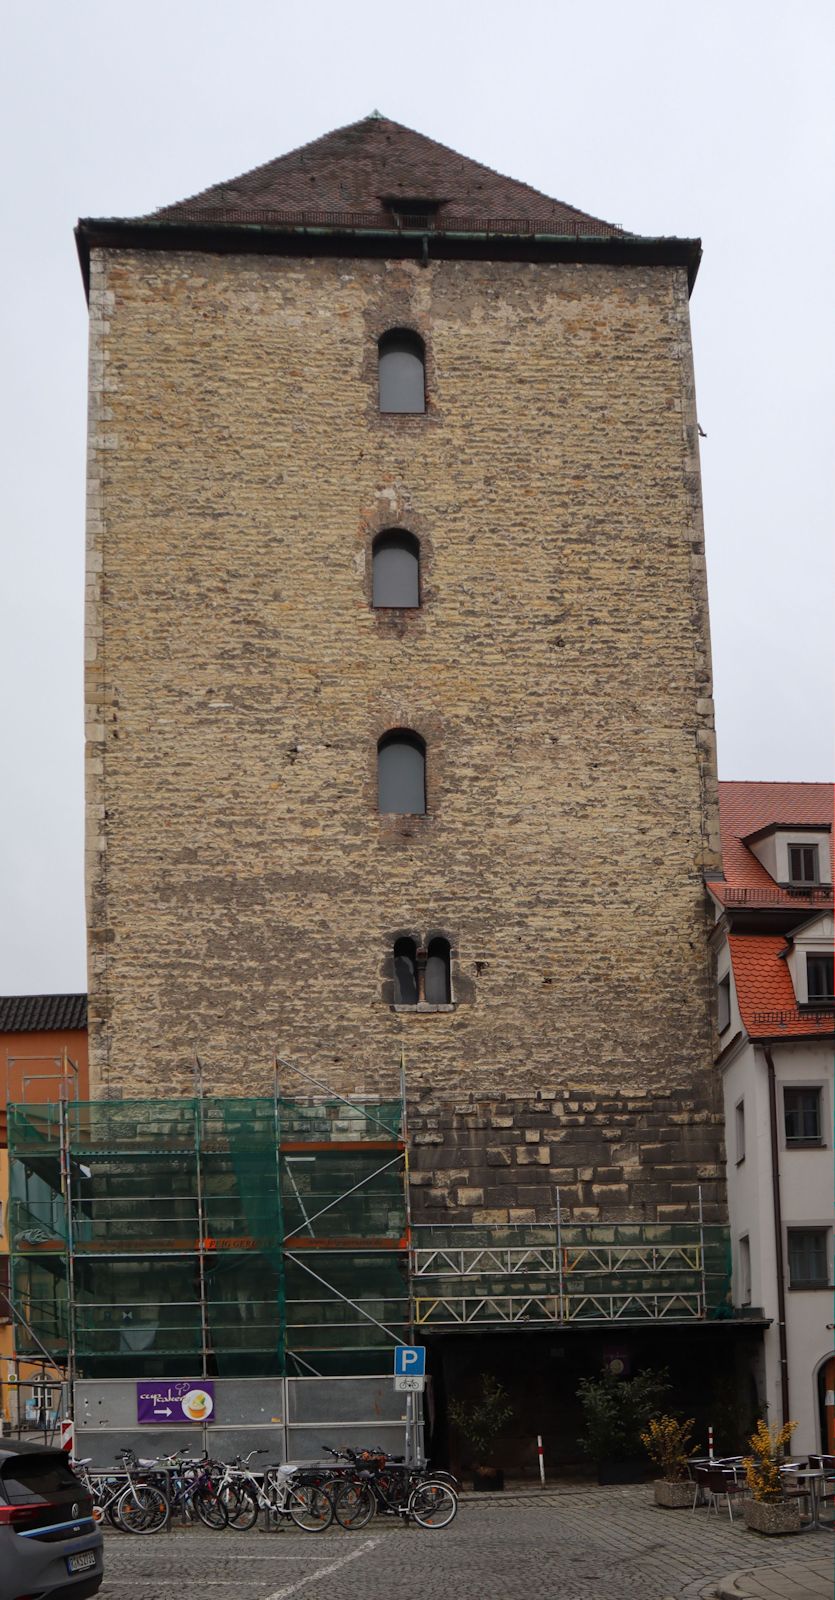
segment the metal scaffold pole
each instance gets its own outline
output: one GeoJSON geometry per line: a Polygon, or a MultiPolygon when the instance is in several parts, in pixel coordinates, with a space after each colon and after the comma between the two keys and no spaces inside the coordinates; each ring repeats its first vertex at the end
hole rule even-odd
{"type": "Polygon", "coordinates": [[[74,1417],[74,1385],[76,1370],[76,1322],[73,1209],[70,1130],[67,1080],[63,1080],[60,1087],[59,1108],[59,1162],[62,1192],[65,1210],[66,1240],[67,1326],[67,1384],[68,1398],[67,1407],[70,1417],[74,1417]]]}
{"type": "MultiPolygon", "coordinates": [[[[412,1288],[412,1242],[408,1120],[406,1092],[406,1076],[405,1049],[401,1045],[400,1064],[401,1134],[403,1148],[403,1177],[406,1255],[408,1279],[409,1343],[415,1344],[415,1300],[412,1288]]],[[[406,1461],[411,1464],[415,1456],[416,1396],[410,1392],[406,1394],[406,1461]]]]}
{"type": "Polygon", "coordinates": [[[699,1184],[698,1191],[699,1237],[700,1276],[701,1292],[701,1313],[704,1318],[707,1314],[707,1297],[704,1224],[702,1188],[699,1184]]]}
{"type": "Polygon", "coordinates": [[[206,1252],[206,1227],[203,1189],[202,1150],[204,1138],[204,1093],[202,1063],[196,1054],[194,1076],[195,1098],[195,1121],[194,1125],[196,1193],[198,1229],[198,1265],[200,1304],[201,1342],[201,1376],[207,1379],[210,1329],[208,1313],[205,1258],[206,1252]]]}
{"type": "MultiPolygon", "coordinates": [[[[279,1065],[279,1058],[275,1055],[273,1079],[274,1135],[276,1198],[276,1234],[278,1271],[277,1275],[278,1347],[279,1370],[283,1379],[287,1377],[286,1297],[286,1272],[285,1268],[281,1157],[281,1107],[279,1065]]],[[[285,1448],[287,1443],[285,1407],[285,1448]]]]}

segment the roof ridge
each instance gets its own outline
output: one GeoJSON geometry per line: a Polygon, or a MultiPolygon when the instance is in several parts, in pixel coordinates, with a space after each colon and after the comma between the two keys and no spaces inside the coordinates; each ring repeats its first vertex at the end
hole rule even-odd
{"type": "Polygon", "coordinates": [[[22,994],[18,993],[6,994],[0,994],[0,1002],[11,1000],[19,1001],[65,999],[79,999],[88,997],[88,990],[61,990],[22,994]]]}
{"type": "Polygon", "coordinates": [[[803,780],[786,779],[782,780],[740,779],[718,779],[719,784],[733,784],[737,786],[745,785],[753,787],[777,786],[784,787],[831,787],[835,790],[835,779],[803,780]]]}

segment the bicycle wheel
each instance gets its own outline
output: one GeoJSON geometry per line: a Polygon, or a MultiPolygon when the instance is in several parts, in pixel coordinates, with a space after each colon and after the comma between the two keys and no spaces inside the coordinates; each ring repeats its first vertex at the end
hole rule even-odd
{"type": "Polygon", "coordinates": [[[208,1527],[217,1531],[227,1527],[229,1520],[227,1508],[221,1496],[214,1490],[208,1488],[196,1492],[192,1498],[192,1504],[200,1520],[208,1527]]]}
{"type": "Polygon", "coordinates": [[[246,1531],[252,1528],[258,1520],[259,1509],[256,1499],[248,1488],[229,1485],[221,1491],[221,1497],[227,1513],[229,1527],[237,1531],[246,1531]]]}
{"type": "Polygon", "coordinates": [[[287,1509],[294,1523],[302,1530],[313,1533],[324,1532],[334,1520],[334,1507],[332,1499],[323,1489],[311,1484],[287,1485],[287,1509]]]}
{"type": "Polygon", "coordinates": [[[135,1534],[154,1534],[166,1525],[170,1512],[168,1499],[159,1488],[144,1484],[135,1484],[127,1487],[117,1503],[117,1512],[120,1525],[125,1531],[135,1534]]]}
{"type": "Polygon", "coordinates": [[[355,1531],[365,1527],[374,1514],[376,1504],[373,1492],[369,1484],[346,1479],[340,1483],[332,1485],[334,1517],[341,1527],[355,1531]]]}
{"type": "Polygon", "coordinates": [[[456,1515],[458,1508],[458,1498],[447,1484],[431,1480],[426,1480],[418,1485],[413,1492],[408,1504],[408,1514],[422,1527],[430,1529],[438,1529],[449,1525],[456,1515]]]}

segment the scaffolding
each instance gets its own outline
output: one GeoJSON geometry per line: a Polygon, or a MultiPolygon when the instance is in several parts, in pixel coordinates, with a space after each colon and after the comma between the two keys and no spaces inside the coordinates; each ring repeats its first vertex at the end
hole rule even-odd
{"type": "Polygon", "coordinates": [[[12,1301],[19,1312],[19,1354],[40,1343],[75,1378],[178,1376],[363,1375],[390,1368],[392,1345],[406,1341],[409,1330],[407,1201],[401,1102],[282,1095],[277,1066],[273,1096],[129,1101],[70,1102],[9,1107],[10,1211],[12,1301]]]}
{"type": "Polygon", "coordinates": [[[731,1316],[729,1242],[725,1227],[704,1225],[701,1207],[694,1222],[578,1223],[563,1214],[557,1191],[554,1222],[512,1225],[410,1224],[405,1072],[401,1061],[400,1100],[343,1097],[289,1063],[275,1062],[272,1096],[220,1099],[205,1095],[199,1062],[191,1098],[81,1102],[65,1092],[58,1102],[9,1106],[11,1289],[19,1361],[48,1359],[70,1379],[213,1377],[362,1377],[391,1371],[392,1347],[434,1333],[504,1326],[681,1323],[731,1316]],[[287,1093],[289,1075],[304,1092],[287,1093]]]}
{"type": "Polygon", "coordinates": [[[554,1224],[510,1224],[492,1227],[419,1225],[413,1230],[410,1258],[416,1325],[420,1332],[465,1326],[609,1324],[684,1323],[729,1315],[730,1258],[727,1228],[704,1223],[700,1192],[698,1220],[690,1223],[579,1223],[563,1220],[558,1191],[554,1224]]]}

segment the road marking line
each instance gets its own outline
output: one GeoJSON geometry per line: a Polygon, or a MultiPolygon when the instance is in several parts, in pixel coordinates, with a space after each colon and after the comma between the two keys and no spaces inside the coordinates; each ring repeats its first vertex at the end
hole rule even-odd
{"type": "Polygon", "coordinates": [[[347,1555],[325,1567],[319,1569],[292,1583],[272,1592],[264,1600],[283,1600],[296,1593],[309,1584],[334,1573],[380,1544],[383,1536],[367,1540],[347,1555]]]}

